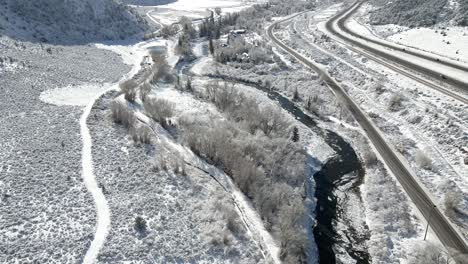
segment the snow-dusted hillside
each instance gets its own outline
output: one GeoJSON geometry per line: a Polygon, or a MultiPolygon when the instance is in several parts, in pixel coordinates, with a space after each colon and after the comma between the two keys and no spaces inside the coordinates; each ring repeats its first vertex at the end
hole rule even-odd
{"type": "Polygon", "coordinates": [[[122,3],[130,5],[150,6],[154,6],[159,5],[166,4],[177,1],[175,0],[120,0],[122,3]]]}
{"type": "Polygon", "coordinates": [[[396,24],[404,26],[416,27],[421,26],[430,26],[439,23],[451,22],[456,25],[467,26],[468,24],[468,0],[402,0],[390,1],[374,0],[370,2],[378,8],[371,13],[370,20],[372,24],[380,25],[383,24],[396,24]]]}
{"type": "Polygon", "coordinates": [[[0,0],[0,34],[9,36],[17,39],[46,42],[55,43],[80,43],[99,40],[110,40],[123,39],[146,30],[148,26],[144,19],[137,15],[135,11],[121,3],[114,0],[39,0],[32,1],[23,0],[0,0]]]}

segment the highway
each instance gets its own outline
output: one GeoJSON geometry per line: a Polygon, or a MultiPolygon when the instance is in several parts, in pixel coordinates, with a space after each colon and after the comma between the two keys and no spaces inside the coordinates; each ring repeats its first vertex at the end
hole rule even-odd
{"type": "MultiPolygon", "coordinates": [[[[400,183],[407,194],[422,214],[429,222],[430,226],[441,242],[447,249],[454,249],[465,254],[468,253],[468,246],[462,237],[438,208],[434,206],[434,203],[416,178],[417,176],[409,169],[408,162],[387,143],[383,134],[373,123],[354,101],[350,98],[343,88],[323,69],[304,57],[275,37],[273,30],[277,24],[285,22],[303,13],[299,13],[286,19],[273,23],[267,30],[267,34],[274,43],[299,61],[307,67],[319,74],[321,78],[334,93],[338,97],[344,102],[356,120],[366,133],[368,137],[379,153],[385,163],[400,183]]],[[[340,12],[341,15],[347,11],[340,12]]]]}
{"type": "Polygon", "coordinates": [[[337,38],[351,50],[379,63],[401,74],[453,98],[463,103],[468,104],[468,99],[465,95],[458,93],[437,83],[446,83],[462,93],[468,92],[468,85],[467,80],[461,80],[448,74],[442,74],[432,68],[421,66],[425,60],[433,64],[439,64],[448,69],[452,69],[453,72],[465,72],[468,77],[468,67],[445,60],[436,58],[413,51],[408,48],[404,52],[408,54],[406,57],[412,56],[421,61],[418,64],[413,61],[391,53],[390,50],[401,52],[403,51],[395,45],[378,40],[359,35],[352,31],[346,27],[346,22],[353,14],[361,6],[363,2],[359,1],[350,6],[350,8],[343,10],[329,20],[325,25],[327,31],[333,35],[332,37],[337,38]],[[382,48],[376,48],[376,44],[382,48]]]}

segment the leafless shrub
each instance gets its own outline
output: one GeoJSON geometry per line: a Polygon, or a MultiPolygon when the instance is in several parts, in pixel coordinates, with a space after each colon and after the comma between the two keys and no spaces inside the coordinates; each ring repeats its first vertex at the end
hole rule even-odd
{"type": "Polygon", "coordinates": [[[148,82],[144,82],[144,83],[140,85],[140,99],[143,103],[145,101],[147,96],[151,91],[151,86],[148,82]]]}
{"type": "Polygon", "coordinates": [[[164,157],[161,157],[157,158],[157,159],[156,163],[160,165],[160,167],[163,171],[167,171],[168,169],[167,161],[166,161],[164,157]]]}
{"type": "Polygon", "coordinates": [[[389,99],[388,104],[387,106],[388,110],[393,111],[397,111],[401,109],[402,107],[402,102],[404,99],[404,98],[401,94],[395,93],[389,99]]]}
{"type": "Polygon", "coordinates": [[[214,208],[216,211],[217,216],[218,214],[222,215],[222,217],[226,224],[226,228],[233,234],[239,234],[239,233],[241,229],[241,224],[239,221],[239,216],[237,212],[236,212],[234,208],[234,204],[230,203],[227,199],[219,198],[221,199],[217,199],[214,203],[214,208]]]}
{"type": "Polygon", "coordinates": [[[158,164],[155,164],[151,167],[151,171],[155,173],[158,173],[160,170],[160,168],[158,164]]]}
{"type": "Polygon", "coordinates": [[[151,136],[152,132],[151,129],[145,126],[136,126],[138,127],[133,126],[130,130],[130,134],[132,137],[132,138],[136,143],[149,144],[151,143],[151,136]]]}
{"type": "MultiPolygon", "coordinates": [[[[190,120],[180,120],[179,125],[182,131],[182,139],[194,152],[216,165],[224,169],[232,178],[241,191],[251,198],[255,207],[260,213],[267,227],[271,228],[278,225],[278,211],[280,207],[288,205],[293,207],[299,215],[289,215],[285,213],[282,221],[289,222],[289,237],[285,235],[283,244],[285,259],[292,259],[303,255],[303,246],[298,245],[304,241],[299,238],[303,235],[294,235],[293,228],[296,232],[303,230],[303,221],[297,221],[298,217],[302,219],[304,212],[298,210],[303,206],[300,191],[288,185],[302,186],[304,172],[299,170],[295,172],[292,168],[304,163],[303,154],[299,148],[292,144],[288,138],[281,138],[265,140],[265,145],[260,144],[255,140],[249,141],[248,138],[253,136],[247,132],[240,130],[229,122],[213,120],[208,124],[195,118],[190,120]]],[[[228,229],[234,232],[236,228],[232,212],[227,212],[226,216],[228,221],[228,229]]]]}
{"type": "Polygon", "coordinates": [[[450,217],[453,218],[455,217],[455,214],[457,210],[457,208],[461,203],[463,199],[462,194],[458,192],[448,192],[450,193],[446,193],[444,201],[445,209],[446,214],[450,217]]]}
{"type": "Polygon", "coordinates": [[[172,117],[174,113],[174,104],[166,100],[162,99],[147,98],[143,103],[145,111],[149,114],[151,118],[160,123],[163,127],[168,128],[169,124],[168,123],[168,118],[172,117]]]}
{"type": "Polygon", "coordinates": [[[274,106],[267,106],[260,108],[257,101],[253,98],[248,97],[242,93],[238,92],[235,88],[234,84],[230,84],[226,82],[222,85],[216,81],[208,84],[205,88],[205,92],[204,97],[214,103],[220,111],[225,112],[233,120],[244,124],[247,128],[249,132],[253,134],[259,130],[268,136],[288,136],[289,125],[291,125],[284,114],[274,106]]]}
{"type": "Polygon", "coordinates": [[[277,231],[280,238],[281,244],[280,258],[286,263],[302,263],[305,259],[306,231],[302,228],[302,224],[304,213],[304,207],[301,200],[292,201],[291,205],[284,205],[279,210],[279,215],[278,220],[277,231]]]}
{"type": "Polygon", "coordinates": [[[376,84],[373,88],[373,89],[377,96],[379,96],[385,92],[386,92],[386,90],[385,86],[380,83],[376,84]]]}
{"type": "Polygon", "coordinates": [[[378,161],[378,159],[375,153],[372,149],[368,148],[363,154],[363,159],[365,164],[370,167],[376,165],[378,161]]]}
{"type": "Polygon", "coordinates": [[[417,115],[415,116],[414,116],[410,118],[409,119],[408,121],[412,124],[417,124],[421,122],[423,118],[422,117],[422,116],[417,115]]]}
{"type": "Polygon", "coordinates": [[[409,258],[408,264],[446,264],[467,263],[465,262],[458,262],[448,254],[445,250],[434,244],[429,242],[425,242],[417,246],[413,256],[409,258]]]}
{"type": "Polygon", "coordinates": [[[161,35],[163,38],[167,38],[173,36],[177,33],[177,29],[176,29],[175,25],[166,25],[162,27],[161,31],[161,35]]]}
{"type": "Polygon", "coordinates": [[[186,167],[186,165],[184,161],[182,159],[181,166],[181,175],[183,176],[187,176],[186,167]]]}
{"type": "Polygon", "coordinates": [[[125,95],[125,99],[131,102],[134,102],[136,97],[136,89],[138,85],[134,79],[129,79],[119,84],[119,86],[122,91],[125,95]]]}
{"type": "Polygon", "coordinates": [[[420,150],[419,149],[416,153],[415,160],[417,165],[422,168],[425,169],[429,170],[432,169],[432,162],[430,158],[426,155],[424,151],[420,150]]]}
{"type": "Polygon", "coordinates": [[[168,63],[164,54],[154,52],[150,54],[154,63],[151,70],[153,73],[151,82],[153,83],[157,83],[158,81],[162,81],[168,83],[170,83],[174,81],[174,76],[171,72],[171,69],[168,63]]]}
{"type": "Polygon", "coordinates": [[[131,111],[124,105],[123,104],[116,101],[111,102],[111,109],[112,117],[115,123],[121,124],[127,128],[128,128],[132,127],[135,121],[135,117],[131,111]]]}

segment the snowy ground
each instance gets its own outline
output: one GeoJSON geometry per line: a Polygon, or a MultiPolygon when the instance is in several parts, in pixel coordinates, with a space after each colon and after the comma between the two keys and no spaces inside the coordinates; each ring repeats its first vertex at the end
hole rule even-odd
{"type": "Polygon", "coordinates": [[[2,52],[18,61],[24,67],[2,73],[0,93],[3,99],[1,111],[0,142],[0,191],[1,197],[0,216],[0,263],[29,262],[80,262],[93,238],[96,216],[92,199],[84,186],[81,176],[81,144],[79,120],[83,108],[73,103],[59,106],[41,101],[41,93],[64,87],[81,87],[93,84],[101,86],[107,83],[117,81],[128,69],[115,54],[90,46],[51,46],[51,54],[36,44],[20,43],[4,37],[0,39],[2,52]]]}

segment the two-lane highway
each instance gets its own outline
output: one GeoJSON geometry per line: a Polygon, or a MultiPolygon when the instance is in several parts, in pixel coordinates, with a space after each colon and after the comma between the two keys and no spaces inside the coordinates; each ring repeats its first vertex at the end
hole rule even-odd
{"type": "Polygon", "coordinates": [[[322,69],[285,44],[275,36],[273,30],[277,24],[285,22],[294,18],[293,16],[283,20],[273,23],[267,30],[268,35],[274,43],[306,66],[319,74],[322,79],[335,94],[338,97],[342,98],[348,108],[362,128],[364,129],[368,137],[379,153],[387,165],[403,187],[407,194],[425,218],[430,220],[429,223],[432,229],[444,246],[448,249],[454,249],[463,253],[468,253],[468,247],[465,241],[439,209],[434,207],[434,203],[417,180],[415,174],[407,166],[408,162],[400,155],[386,141],[382,133],[364,113],[356,103],[352,100],[341,86],[333,79],[329,75],[326,70],[322,69]]]}

